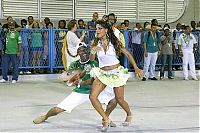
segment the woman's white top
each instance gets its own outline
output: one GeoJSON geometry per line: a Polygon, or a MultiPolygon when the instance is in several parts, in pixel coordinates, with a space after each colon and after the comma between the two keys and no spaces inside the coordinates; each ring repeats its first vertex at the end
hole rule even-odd
{"type": "Polygon", "coordinates": [[[106,52],[104,51],[102,46],[101,45],[99,40],[98,45],[99,46],[103,49],[102,50],[97,52],[97,56],[99,63],[99,67],[101,68],[106,66],[110,66],[114,65],[119,64],[119,61],[117,57],[116,52],[114,48],[113,43],[112,45],[110,41],[109,44],[109,46],[107,51],[106,52]]]}
{"type": "MultiPolygon", "coordinates": [[[[71,54],[73,55],[77,55],[77,49],[76,49],[78,44],[81,42],[80,40],[74,32],[68,31],[66,36],[68,49],[71,54]]],[[[70,63],[74,61],[79,60],[80,58],[79,56],[75,57],[71,57],[68,53],[66,49],[65,51],[65,54],[67,58],[66,61],[67,59],[67,67],[69,68],[70,63]]]]}
{"type": "Polygon", "coordinates": [[[66,38],[67,36],[67,42],[68,48],[70,52],[72,55],[76,55],[77,54],[77,50],[76,47],[81,41],[80,40],[74,32],[68,31],[67,34],[66,38]]]}

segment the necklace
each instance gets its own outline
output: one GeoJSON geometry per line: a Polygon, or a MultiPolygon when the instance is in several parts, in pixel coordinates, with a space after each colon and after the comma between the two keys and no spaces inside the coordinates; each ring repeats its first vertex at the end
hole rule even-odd
{"type": "Polygon", "coordinates": [[[80,64],[84,64],[88,62],[89,62],[90,59],[86,60],[88,61],[83,62],[80,60],[79,59],[80,64]]]}
{"type": "Polygon", "coordinates": [[[106,55],[107,50],[108,52],[109,47],[108,42],[110,42],[106,39],[107,40],[100,41],[100,44],[103,49],[106,55]]]}

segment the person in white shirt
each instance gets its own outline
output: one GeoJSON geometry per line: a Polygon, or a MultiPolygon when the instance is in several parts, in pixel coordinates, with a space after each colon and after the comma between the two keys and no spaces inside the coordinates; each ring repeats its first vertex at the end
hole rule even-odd
{"type": "Polygon", "coordinates": [[[183,72],[184,80],[188,80],[188,65],[189,63],[190,72],[193,80],[199,81],[198,80],[196,76],[195,69],[195,64],[194,53],[197,49],[197,42],[193,34],[191,34],[191,30],[190,26],[185,26],[185,30],[184,33],[181,34],[178,40],[178,44],[179,54],[182,58],[183,62],[183,72]]]}
{"type": "Polygon", "coordinates": [[[130,46],[132,54],[135,59],[136,63],[140,65],[143,64],[143,48],[142,41],[142,37],[144,34],[144,32],[140,23],[136,23],[136,28],[135,26],[134,31],[131,32],[132,40],[132,44],[130,46]]]}
{"type": "Polygon", "coordinates": [[[77,44],[79,44],[83,40],[85,36],[85,32],[84,31],[79,39],[75,33],[77,30],[77,24],[75,20],[71,20],[68,24],[67,26],[68,30],[66,37],[67,42],[67,46],[65,52],[67,63],[67,67],[69,67],[70,63],[79,59],[78,55],[77,57],[77,52],[76,48],[77,44]]]}

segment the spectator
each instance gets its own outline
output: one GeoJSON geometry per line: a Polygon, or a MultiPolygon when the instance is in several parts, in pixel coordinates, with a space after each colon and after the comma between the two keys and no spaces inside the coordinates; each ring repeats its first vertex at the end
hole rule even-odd
{"type": "Polygon", "coordinates": [[[15,30],[15,25],[16,25],[15,21],[9,21],[8,24],[8,32],[6,32],[6,43],[5,48],[3,52],[2,65],[2,77],[3,77],[0,81],[0,83],[3,83],[8,81],[8,77],[7,76],[10,62],[12,62],[13,69],[12,78],[12,83],[16,83],[18,79],[18,57],[20,56],[21,48],[21,40],[20,33],[15,30]]]}
{"type": "MultiPolygon", "coordinates": [[[[31,57],[32,62],[32,66],[34,67],[42,65],[41,64],[41,57],[43,50],[42,35],[41,30],[39,30],[40,26],[39,28],[39,23],[37,22],[35,22],[32,24],[32,28],[35,28],[32,30],[31,39],[30,48],[32,59],[31,57]],[[37,30],[34,30],[35,29],[37,30]]],[[[34,74],[38,73],[42,73],[40,69],[41,68],[34,68],[32,72],[34,74]]]]}
{"type": "Polygon", "coordinates": [[[21,22],[21,28],[26,28],[27,24],[27,20],[26,19],[22,19],[21,22]]]}
{"type": "MultiPolygon", "coordinates": [[[[43,54],[42,58],[43,56],[43,61],[45,66],[47,66],[49,63],[49,39],[50,41],[49,37],[49,33],[50,35],[49,30],[45,30],[44,35],[44,52],[41,54],[43,54]]],[[[53,27],[54,29],[53,24],[52,22],[48,22],[46,26],[47,26],[47,29],[52,29],[53,27]]],[[[48,69],[44,69],[44,73],[48,73],[48,69]]]]}
{"type": "Polygon", "coordinates": [[[99,13],[95,12],[94,11],[92,20],[88,22],[88,29],[93,30],[97,29],[96,28],[96,22],[98,19],[98,14],[99,13]]]}
{"type": "Polygon", "coordinates": [[[199,32],[200,30],[200,20],[197,24],[197,28],[196,28],[199,32]]]}
{"type": "Polygon", "coordinates": [[[167,25],[164,29],[164,34],[165,35],[161,36],[161,62],[162,66],[160,72],[160,78],[161,80],[164,78],[164,74],[165,64],[167,60],[168,66],[168,79],[174,79],[174,77],[172,75],[172,66],[173,54],[175,51],[173,40],[171,35],[170,37],[170,30],[167,25]]]}
{"type": "MultiPolygon", "coordinates": [[[[20,58],[20,67],[28,67],[30,65],[29,62],[29,56],[30,58],[29,51],[29,43],[30,35],[30,31],[26,29],[27,30],[21,30],[20,34],[22,39],[22,46],[20,58]]],[[[22,74],[30,74],[32,73],[28,70],[30,69],[25,68],[21,68],[19,73],[22,74]]],[[[22,19],[21,22],[21,28],[26,28],[27,24],[27,21],[24,19],[22,19]]]]}
{"type": "Polygon", "coordinates": [[[183,22],[181,25],[181,29],[184,33],[185,28],[185,24],[183,22]]]}
{"type": "Polygon", "coordinates": [[[164,24],[163,29],[163,31],[166,26],[169,30],[170,28],[169,24],[164,24]]]}
{"type": "Polygon", "coordinates": [[[129,20],[124,20],[125,25],[125,29],[128,30],[129,28],[129,20]]]}
{"type": "Polygon", "coordinates": [[[144,54],[143,53],[142,38],[143,31],[142,27],[140,23],[136,23],[136,28],[133,29],[135,30],[131,32],[132,40],[131,39],[132,44],[130,46],[132,54],[135,60],[137,65],[142,64],[143,56],[144,54]]]}
{"type": "MultiPolygon", "coordinates": [[[[179,58],[178,49],[178,39],[181,33],[183,32],[181,28],[181,23],[177,23],[176,28],[173,32],[173,37],[175,49],[175,55],[173,60],[173,64],[179,64],[182,60],[180,56],[179,58]]],[[[180,70],[181,68],[181,66],[179,65],[174,65],[173,68],[175,70],[180,70]]]]}
{"type": "Polygon", "coordinates": [[[150,24],[150,23],[146,21],[144,24],[144,29],[147,30],[147,26],[151,25],[150,24]]]}
{"type": "Polygon", "coordinates": [[[10,22],[14,22],[15,24],[15,29],[16,31],[20,31],[21,29],[19,25],[15,22],[11,16],[7,17],[7,23],[2,26],[2,28],[5,32],[8,31],[8,23],[10,22]]]}
{"type": "Polygon", "coordinates": [[[126,28],[124,21],[122,24],[121,22],[120,30],[125,30],[126,28]]]}
{"type": "Polygon", "coordinates": [[[32,28],[33,26],[34,19],[33,16],[29,16],[28,19],[28,26],[27,24],[26,28],[32,28]]]}
{"type": "Polygon", "coordinates": [[[185,30],[184,33],[181,34],[178,40],[178,44],[179,54],[182,58],[183,62],[183,72],[184,80],[188,80],[188,65],[189,63],[190,72],[193,80],[199,81],[198,80],[196,76],[195,68],[195,64],[194,53],[197,49],[197,42],[193,34],[191,34],[191,30],[190,26],[185,26],[185,30]]]}
{"type": "Polygon", "coordinates": [[[77,55],[76,46],[83,40],[85,36],[85,32],[83,32],[81,37],[79,39],[75,33],[77,30],[77,23],[75,21],[71,20],[68,24],[67,26],[68,28],[67,37],[66,35],[67,44],[65,49],[64,50],[66,58],[65,59],[67,63],[66,66],[67,64],[67,68],[64,69],[68,69],[69,66],[71,62],[72,62],[79,59],[79,57],[77,55]]]}
{"type": "Polygon", "coordinates": [[[78,22],[78,29],[86,29],[85,24],[83,20],[84,19],[79,19],[78,22]]]}
{"type": "Polygon", "coordinates": [[[47,26],[50,22],[50,18],[49,17],[45,17],[44,20],[44,28],[47,28],[47,26]]]}
{"type": "Polygon", "coordinates": [[[195,32],[196,30],[196,22],[195,21],[191,21],[191,25],[192,29],[191,27],[192,32],[195,32]]]}
{"type": "Polygon", "coordinates": [[[142,80],[142,81],[146,81],[146,79],[148,75],[148,69],[149,71],[149,79],[152,80],[157,80],[157,78],[155,76],[155,67],[158,55],[160,54],[160,36],[158,32],[157,31],[157,25],[154,21],[156,20],[153,20],[151,26],[151,30],[145,33],[143,41],[144,43],[144,76],[142,80]]]}
{"type": "MultiPolygon", "coordinates": [[[[57,42],[55,46],[55,61],[57,66],[61,66],[64,65],[64,68],[66,66],[63,63],[62,57],[63,59],[64,57],[66,61],[66,58],[64,56],[63,47],[67,46],[66,45],[66,37],[67,33],[66,28],[66,21],[64,20],[59,20],[58,25],[58,29],[59,29],[57,33],[57,42]]],[[[60,70],[59,74],[61,72],[60,70]]]]}
{"type": "MultiPolygon", "coordinates": [[[[126,48],[124,36],[115,26],[116,22],[117,22],[117,18],[114,13],[110,13],[108,16],[108,22],[111,24],[112,28],[113,31],[115,35],[119,40],[122,44],[124,48],[125,46],[126,48]]],[[[120,57],[119,55],[120,65],[124,66],[124,55],[121,55],[120,57]]]]}

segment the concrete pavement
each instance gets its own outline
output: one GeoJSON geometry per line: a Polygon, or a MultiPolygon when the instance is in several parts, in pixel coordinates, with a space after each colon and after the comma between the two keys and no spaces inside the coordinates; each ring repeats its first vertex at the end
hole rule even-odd
{"type": "MultiPolygon", "coordinates": [[[[111,115],[111,119],[117,124],[117,128],[109,128],[108,132],[132,133],[133,132],[147,133],[152,132],[158,133],[159,132],[189,132],[187,133],[195,132],[199,132],[199,81],[192,81],[194,80],[185,81],[180,78],[176,78],[173,80],[164,79],[163,81],[147,81],[143,82],[136,79],[130,79],[126,86],[125,95],[134,114],[133,123],[128,127],[124,127],[120,124],[125,120],[125,113],[119,105],[111,115]]],[[[89,102],[80,106],[73,110],[71,114],[62,113],[54,117],[49,118],[46,122],[36,125],[31,122],[37,116],[46,113],[51,108],[63,100],[67,95],[71,93],[72,87],[66,87],[64,83],[57,80],[52,80],[50,81],[21,81],[15,84],[8,83],[0,84],[0,132],[61,132],[92,133],[100,132],[101,124],[101,118],[93,108],[89,102]]]]}

